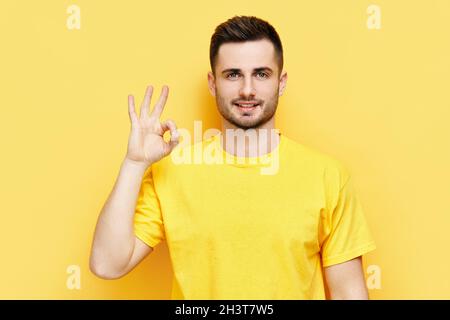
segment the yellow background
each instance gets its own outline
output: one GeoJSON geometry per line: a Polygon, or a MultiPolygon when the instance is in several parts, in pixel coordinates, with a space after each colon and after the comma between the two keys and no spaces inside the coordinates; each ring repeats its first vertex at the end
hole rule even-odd
{"type": "Polygon", "coordinates": [[[88,269],[89,250],[97,217],[114,183],[126,149],[130,124],[127,111],[127,94],[134,94],[139,105],[147,84],[154,84],[158,97],[163,83],[171,87],[163,118],[173,118],[179,127],[192,129],[194,120],[203,120],[203,128],[220,127],[214,99],[207,90],[206,74],[209,70],[209,41],[216,25],[235,15],[254,15],[267,20],[275,26],[283,42],[288,83],[277,113],[277,126],[293,139],[337,157],[350,167],[378,247],[365,258],[365,266],[376,265],[381,269],[381,288],[370,290],[371,299],[449,299],[450,182],[450,110],[450,1],[375,1],[381,7],[381,30],[368,30],[367,25],[369,1],[132,1],[2,1],[0,8],[1,163],[0,298],[85,299],[164,299],[169,297],[172,272],[167,247],[163,243],[130,274],[120,280],[108,281],[96,278],[88,269]],[[77,4],[81,10],[81,30],[69,30],[66,26],[67,6],[77,4]],[[81,269],[81,290],[71,290],[66,287],[68,265],[78,265],[81,269]]]}

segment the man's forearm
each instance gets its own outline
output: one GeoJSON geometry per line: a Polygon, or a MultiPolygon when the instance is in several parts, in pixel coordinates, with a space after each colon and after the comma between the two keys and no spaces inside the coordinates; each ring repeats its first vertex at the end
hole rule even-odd
{"type": "Polygon", "coordinates": [[[93,241],[90,262],[90,267],[92,271],[98,275],[106,277],[114,276],[127,266],[133,252],[135,240],[133,225],[133,221],[136,203],[142,181],[143,176],[147,167],[126,158],[122,163],[115,185],[101,211],[98,219],[93,241]]]}

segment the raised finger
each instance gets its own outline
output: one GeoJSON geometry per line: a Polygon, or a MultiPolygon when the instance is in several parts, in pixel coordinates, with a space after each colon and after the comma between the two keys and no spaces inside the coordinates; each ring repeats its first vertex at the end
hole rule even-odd
{"type": "Polygon", "coordinates": [[[147,116],[149,115],[149,107],[153,90],[153,86],[149,85],[146,90],[143,101],[141,106],[140,113],[140,118],[143,119],[147,116]]]}
{"type": "Polygon", "coordinates": [[[136,123],[138,119],[135,110],[135,106],[134,99],[133,95],[128,95],[128,111],[130,120],[132,124],[136,123]]]}
{"type": "Polygon", "coordinates": [[[167,100],[169,90],[168,86],[164,85],[162,88],[160,96],[157,102],[154,107],[153,111],[152,112],[152,116],[158,117],[159,119],[163,111],[165,104],[167,100]]]}

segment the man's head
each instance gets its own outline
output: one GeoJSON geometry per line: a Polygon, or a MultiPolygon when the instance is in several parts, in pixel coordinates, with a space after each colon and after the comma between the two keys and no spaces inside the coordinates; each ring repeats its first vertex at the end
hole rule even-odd
{"type": "Polygon", "coordinates": [[[256,17],[236,16],[217,26],[211,39],[210,50],[210,62],[212,72],[207,73],[210,92],[216,99],[218,110],[229,126],[246,129],[253,128],[261,128],[270,123],[273,125],[273,119],[278,103],[278,98],[282,93],[285,87],[287,79],[287,74],[283,72],[283,51],[280,39],[275,29],[267,22],[256,17]]]}

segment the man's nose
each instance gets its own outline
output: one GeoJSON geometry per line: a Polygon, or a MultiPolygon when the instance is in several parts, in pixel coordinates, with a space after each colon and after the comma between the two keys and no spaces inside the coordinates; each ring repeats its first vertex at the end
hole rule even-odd
{"type": "Polygon", "coordinates": [[[244,78],[242,85],[239,92],[241,96],[246,97],[255,96],[256,93],[253,82],[253,80],[250,76],[250,78],[244,78]]]}

